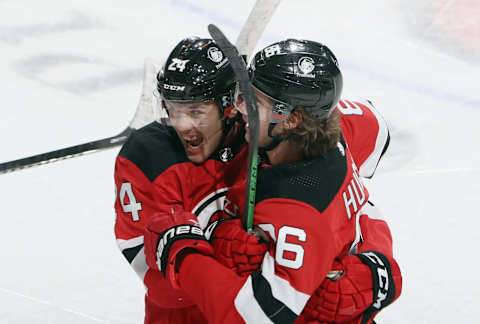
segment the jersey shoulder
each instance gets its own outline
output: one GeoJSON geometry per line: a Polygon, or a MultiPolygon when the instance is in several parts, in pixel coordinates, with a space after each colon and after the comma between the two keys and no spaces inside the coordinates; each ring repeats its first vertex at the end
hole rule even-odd
{"type": "Polygon", "coordinates": [[[314,159],[278,165],[262,168],[258,173],[256,200],[257,204],[264,200],[274,198],[280,198],[291,199],[304,202],[314,207],[321,212],[325,210],[334,198],[341,187],[346,177],[348,170],[345,147],[339,142],[336,148],[329,151],[325,157],[319,157],[314,159]]]}
{"type": "Polygon", "coordinates": [[[342,99],[339,103],[336,108],[340,113],[341,117],[340,122],[342,133],[349,147],[356,164],[358,165],[361,177],[370,178],[374,175],[377,166],[389,147],[390,141],[390,137],[389,126],[383,117],[369,100],[348,100],[342,99]]]}
{"type": "Polygon", "coordinates": [[[131,134],[119,153],[119,157],[125,158],[134,164],[147,176],[150,181],[154,181],[163,171],[176,164],[186,162],[190,162],[179,139],[172,127],[161,124],[157,122],[153,122],[136,131],[131,134]]]}

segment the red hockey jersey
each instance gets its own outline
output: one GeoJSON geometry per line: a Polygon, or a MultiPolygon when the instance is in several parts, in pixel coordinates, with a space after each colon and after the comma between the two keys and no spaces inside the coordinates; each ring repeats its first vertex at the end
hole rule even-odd
{"type": "MultiPolygon", "coordinates": [[[[308,160],[263,167],[258,168],[254,224],[262,228],[270,237],[270,248],[265,256],[260,270],[253,272],[248,278],[237,276],[234,271],[224,267],[215,260],[198,254],[186,257],[180,269],[179,278],[180,285],[194,300],[211,323],[294,323],[310,297],[325,278],[335,258],[345,254],[350,250],[357,236],[356,221],[358,211],[367,203],[368,193],[359,178],[357,168],[346,145],[339,142],[337,147],[329,151],[326,156],[308,160]]],[[[228,213],[238,211],[238,216],[243,212],[244,190],[244,181],[239,181],[228,191],[227,198],[236,208],[228,213]]]]}
{"type": "Polygon", "coordinates": [[[223,147],[213,154],[211,158],[201,165],[197,165],[189,161],[174,129],[155,122],[137,131],[130,136],[117,157],[115,167],[115,180],[117,195],[115,202],[116,219],[115,226],[115,234],[119,248],[146,286],[146,305],[154,311],[156,307],[166,309],[193,306],[192,302],[186,295],[172,289],[159,271],[148,268],[143,250],[143,230],[150,216],[156,211],[169,211],[171,207],[180,208],[196,214],[201,225],[205,226],[216,212],[223,209],[223,202],[226,193],[236,175],[235,163],[243,165],[246,161],[239,161],[236,157],[243,158],[246,154],[236,154],[246,149],[242,138],[228,146],[223,147]]]}

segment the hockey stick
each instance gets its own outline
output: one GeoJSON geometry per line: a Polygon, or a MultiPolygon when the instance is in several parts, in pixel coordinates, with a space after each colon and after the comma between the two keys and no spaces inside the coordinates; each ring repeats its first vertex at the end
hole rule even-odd
{"type": "Polygon", "coordinates": [[[258,143],[258,112],[255,94],[249,79],[245,62],[235,47],[215,25],[211,24],[208,27],[209,33],[228,58],[234,72],[246,104],[248,115],[248,125],[250,133],[248,148],[247,179],[245,195],[244,213],[242,219],[242,226],[248,233],[252,233],[253,225],[253,211],[255,202],[256,180],[257,175],[258,143]]]}
{"type": "Polygon", "coordinates": [[[135,130],[149,123],[154,120],[154,101],[153,92],[155,84],[156,73],[158,70],[156,63],[153,59],[147,58],[144,65],[144,73],[142,93],[134,117],[128,126],[121,132],[117,135],[110,137],[86,143],[65,148],[36,155],[0,164],[0,174],[6,173],[44,164],[75,157],[95,152],[112,148],[123,144],[131,133],[135,130]]]}
{"type": "Polygon", "coordinates": [[[250,131],[250,140],[248,152],[247,173],[247,182],[245,192],[245,206],[244,213],[242,217],[242,226],[247,232],[251,233],[253,229],[253,212],[254,208],[256,184],[258,151],[258,112],[256,104],[256,99],[248,77],[245,62],[240,56],[241,55],[247,58],[251,55],[263,32],[281,1],[282,0],[257,0],[245,24],[236,41],[236,47],[232,45],[221,31],[214,25],[209,25],[208,28],[210,34],[228,58],[239,82],[239,85],[245,97],[248,113],[248,120],[250,131]]]}
{"type": "MultiPolygon", "coordinates": [[[[155,85],[155,75],[161,66],[155,66],[153,59],[145,59],[145,65],[143,87],[141,97],[134,117],[128,126],[118,135],[86,143],[36,155],[3,163],[0,163],[0,174],[6,173],[49,163],[79,156],[86,154],[108,149],[121,145],[125,142],[131,132],[155,120],[155,115],[153,110],[154,104],[153,92],[155,85]]],[[[281,0],[257,0],[247,20],[240,33],[237,41],[237,45],[243,55],[247,56],[251,54],[266,26],[281,0]]]]}
{"type": "Polygon", "coordinates": [[[281,1],[282,0],[257,0],[248,17],[241,32],[238,37],[235,45],[241,55],[244,55],[248,57],[252,54],[254,49],[258,42],[262,34],[281,1]]]}
{"type": "Polygon", "coordinates": [[[6,173],[53,162],[78,156],[114,147],[120,145],[125,142],[128,137],[133,130],[132,128],[128,127],[123,131],[115,136],[107,138],[65,148],[20,159],[0,164],[0,174],[6,173]]]}

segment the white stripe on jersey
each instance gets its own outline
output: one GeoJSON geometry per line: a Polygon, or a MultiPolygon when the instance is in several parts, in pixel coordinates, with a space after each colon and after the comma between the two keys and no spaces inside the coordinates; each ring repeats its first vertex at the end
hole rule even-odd
{"type": "MultiPolygon", "coordinates": [[[[146,274],[149,268],[146,262],[146,256],[145,258],[144,248],[142,247],[138,252],[130,264],[142,281],[143,282],[146,274]]],[[[140,236],[135,238],[127,240],[119,239],[116,240],[118,247],[122,253],[126,249],[136,247],[144,243],[144,236],[140,236]]]]}
{"type": "Polygon", "coordinates": [[[355,223],[356,229],[355,234],[355,238],[353,242],[350,247],[349,252],[351,254],[356,254],[358,251],[358,245],[362,240],[363,242],[363,237],[360,225],[360,216],[365,212],[366,206],[372,206],[367,202],[358,212],[355,216],[355,223]]]}
{"type": "MultiPolygon", "coordinates": [[[[269,283],[272,291],[272,295],[296,314],[299,315],[305,306],[310,296],[298,291],[286,280],[274,274],[274,269],[275,259],[267,252],[265,255],[262,265],[262,275],[269,283]]],[[[273,323],[262,310],[254,295],[251,276],[249,276],[237,295],[234,302],[237,310],[244,320],[248,323],[273,323]]]]}
{"type": "Polygon", "coordinates": [[[354,254],[358,253],[358,244],[363,240],[363,236],[359,221],[362,216],[366,216],[372,219],[382,220],[385,221],[383,215],[375,205],[371,205],[370,203],[366,203],[358,212],[356,216],[356,236],[354,242],[353,242],[349,251],[350,254],[354,254]]]}
{"type": "Polygon", "coordinates": [[[239,291],[234,301],[235,306],[238,312],[246,323],[272,324],[273,323],[263,311],[254,296],[252,286],[252,279],[250,275],[239,291]]]}
{"type": "Polygon", "coordinates": [[[222,211],[225,203],[225,199],[226,193],[230,188],[221,188],[211,193],[203,199],[193,208],[192,213],[194,214],[198,214],[197,218],[202,229],[205,229],[209,222],[211,217],[214,213],[218,211],[222,211]],[[201,210],[202,211],[197,210],[216,195],[220,195],[217,199],[212,201],[207,205],[201,210]]]}
{"type": "Polygon", "coordinates": [[[131,265],[139,277],[142,281],[143,283],[146,274],[149,268],[146,262],[146,257],[144,252],[144,248],[142,246],[142,248],[131,262],[131,265]]]}
{"type": "Polygon", "coordinates": [[[383,220],[381,221],[386,221],[385,218],[378,208],[374,205],[368,203],[366,204],[365,204],[359,212],[357,216],[360,218],[360,216],[365,215],[372,219],[383,220]]]}
{"type": "Polygon", "coordinates": [[[292,287],[288,281],[280,277],[275,274],[275,259],[267,252],[264,258],[262,265],[262,274],[266,279],[269,283],[271,287],[273,296],[284,304],[296,314],[299,315],[302,311],[306,304],[310,296],[297,290],[293,287],[292,287]]]}
{"type": "Polygon", "coordinates": [[[367,101],[361,101],[361,103],[367,106],[372,112],[375,116],[378,122],[379,128],[378,134],[376,140],[374,151],[370,155],[360,167],[359,170],[359,175],[362,177],[368,178],[372,177],[375,171],[381,157],[381,155],[387,141],[388,135],[388,126],[385,120],[375,108],[367,101]]]}
{"type": "Polygon", "coordinates": [[[117,245],[122,252],[126,249],[138,246],[144,243],[144,238],[143,236],[139,236],[134,238],[126,240],[121,239],[117,239],[116,241],[117,245]]]}

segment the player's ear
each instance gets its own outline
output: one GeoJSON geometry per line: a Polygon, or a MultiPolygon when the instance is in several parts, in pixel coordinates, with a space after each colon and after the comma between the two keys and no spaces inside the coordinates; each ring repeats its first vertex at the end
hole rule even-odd
{"type": "Polygon", "coordinates": [[[295,128],[302,122],[303,118],[303,114],[298,110],[293,110],[291,114],[288,117],[284,124],[285,129],[293,129],[295,128]]]}

